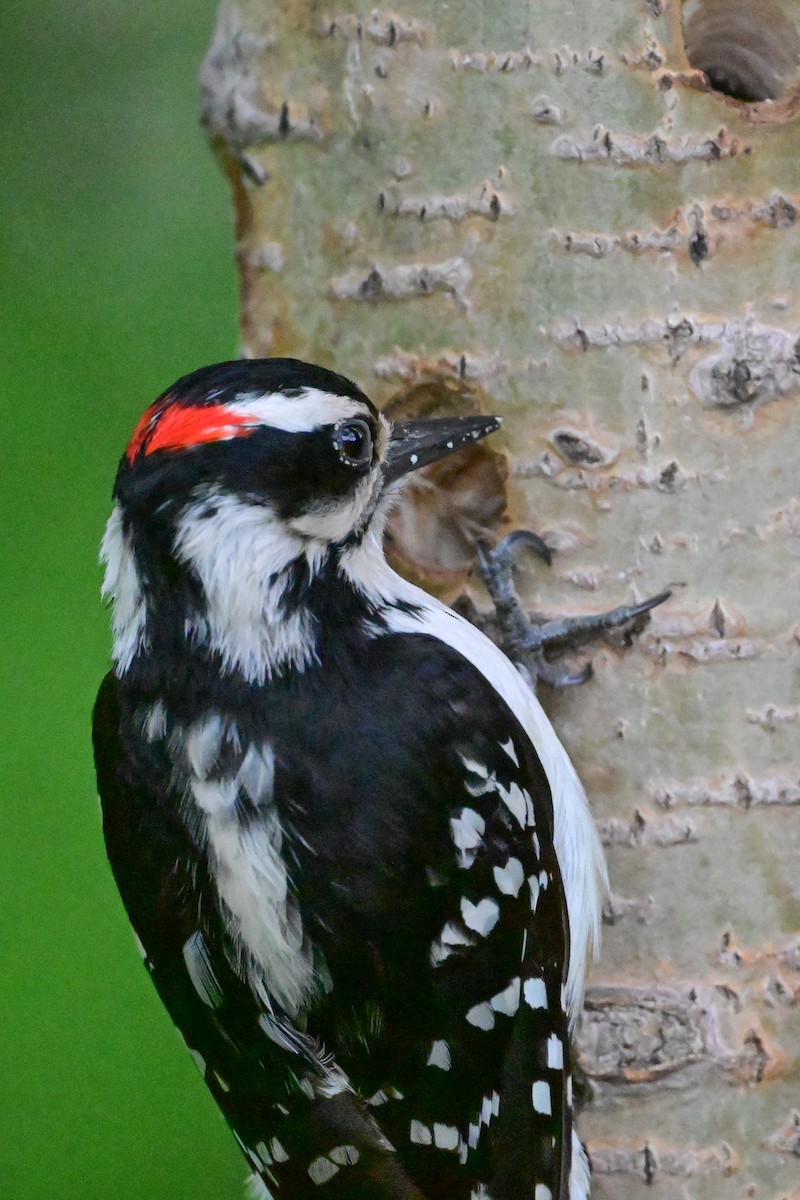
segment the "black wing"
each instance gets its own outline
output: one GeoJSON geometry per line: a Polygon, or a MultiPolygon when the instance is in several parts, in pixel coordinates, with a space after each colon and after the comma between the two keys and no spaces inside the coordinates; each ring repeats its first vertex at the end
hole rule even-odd
{"type": "Polygon", "coordinates": [[[567,1197],[571,1147],[570,1054],[563,988],[568,954],[568,927],[564,894],[553,842],[552,801],[542,766],[514,716],[470,662],[425,634],[378,638],[361,666],[369,684],[343,700],[334,686],[294,697],[284,708],[314,739],[296,741],[275,786],[305,808],[301,815],[288,806],[284,823],[302,822],[303,840],[293,844],[303,919],[327,963],[334,987],[308,1014],[308,1026],[344,1067],[425,1196],[467,1199],[484,1184],[493,1200],[528,1198],[567,1197]]]}
{"type": "Polygon", "coordinates": [[[331,1062],[313,1038],[267,1008],[235,967],[237,949],[229,944],[205,858],[191,842],[178,797],[165,785],[171,774],[163,745],[150,745],[137,734],[135,712],[128,707],[117,680],[109,674],[101,687],[94,712],[94,744],[106,846],[114,875],[131,923],[143,948],[146,965],[160,997],[184,1039],[253,1170],[269,1188],[289,1197],[304,1197],[314,1190],[312,1182],[327,1181],[326,1196],[402,1200],[423,1200],[358,1097],[348,1091],[326,1097],[320,1091],[331,1076],[331,1062]]]}
{"type": "Polygon", "coordinates": [[[113,680],[103,685],[96,715],[96,746],[107,843],[114,872],[161,997],[191,1048],[204,1059],[206,1080],[258,1174],[281,1195],[304,1197],[324,1182],[327,1196],[464,1198],[487,1188],[494,1200],[567,1197],[571,1135],[567,1086],[570,1058],[562,988],[568,949],[564,896],[553,846],[551,801],[543,771],[517,721],[470,664],[429,637],[378,638],[362,675],[369,685],[346,695],[335,672],[319,672],[264,693],[253,719],[241,714],[243,744],[268,729],[278,762],[274,785],[297,902],[327,987],[292,1023],[273,1005],[272,1016],[236,963],[203,848],[193,841],[185,807],[170,789],[169,737],[145,747],[113,680]]]}

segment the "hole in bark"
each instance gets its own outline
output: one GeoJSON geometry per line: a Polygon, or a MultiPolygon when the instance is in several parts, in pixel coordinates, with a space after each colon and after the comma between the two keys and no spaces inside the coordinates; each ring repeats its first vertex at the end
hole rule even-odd
{"type": "Polygon", "coordinates": [[[760,0],[756,3],[747,3],[742,0],[683,0],[683,28],[687,56],[692,66],[704,72],[712,88],[735,99],[750,103],[781,98],[796,81],[800,65],[800,33],[797,22],[790,19],[774,0],[760,0]]]}
{"type": "MultiPolygon", "coordinates": [[[[401,496],[390,517],[385,538],[387,557],[397,569],[428,582],[452,583],[465,575],[475,564],[475,538],[494,533],[500,525],[507,506],[506,486],[508,471],[506,457],[486,441],[467,446],[443,460],[410,475],[401,496]]],[[[489,396],[472,382],[445,377],[420,382],[395,395],[382,409],[389,418],[401,421],[422,418],[468,415],[493,412],[489,396]]]]}

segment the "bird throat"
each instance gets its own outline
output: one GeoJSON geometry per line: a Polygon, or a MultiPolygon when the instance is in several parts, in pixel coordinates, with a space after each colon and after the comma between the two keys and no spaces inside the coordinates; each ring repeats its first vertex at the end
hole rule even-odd
{"type": "Polygon", "coordinates": [[[178,687],[187,673],[218,674],[261,686],[288,671],[306,671],[334,656],[342,643],[385,631],[382,610],[393,602],[391,580],[396,577],[385,562],[378,537],[370,536],[370,553],[356,552],[371,577],[373,560],[380,559],[381,594],[352,568],[353,548],[328,544],[288,533],[265,509],[226,497],[187,510],[177,521],[171,553],[139,541],[134,545],[117,508],[111,516],[101,552],[106,565],[104,592],[114,607],[114,657],[117,674],[178,687]]]}

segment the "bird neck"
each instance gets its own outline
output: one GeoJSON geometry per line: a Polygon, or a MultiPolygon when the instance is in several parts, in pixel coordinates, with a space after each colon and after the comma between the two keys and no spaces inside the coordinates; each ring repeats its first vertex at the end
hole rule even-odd
{"type": "Polygon", "coordinates": [[[219,503],[214,511],[193,510],[181,518],[169,546],[151,544],[143,531],[127,532],[118,510],[111,517],[102,548],[107,567],[104,593],[112,600],[116,673],[164,691],[180,687],[189,670],[193,677],[215,673],[260,686],[290,670],[304,672],[338,656],[343,649],[357,653],[358,640],[377,636],[387,628],[385,612],[398,603],[405,606],[409,586],[386,563],[378,531],[369,531],[357,545],[332,545],[290,535],[262,508],[219,503]]]}

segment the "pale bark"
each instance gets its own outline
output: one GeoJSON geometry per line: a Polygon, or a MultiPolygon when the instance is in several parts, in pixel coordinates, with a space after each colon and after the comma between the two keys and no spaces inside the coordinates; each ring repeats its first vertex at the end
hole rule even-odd
{"type": "Polygon", "coordinates": [[[671,586],[675,592],[636,646],[624,653],[609,643],[594,653],[595,678],[584,687],[542,697],[584,780],[608,850],[613,892],[601,961],[594,970],[579,1047],[595,1093],[580,1122],[594,1159],[597,1200],[643,1197],[781,1198],[800,1194],[800,1027],[795,1000],[800,998],[800,618],[799,341],[800,165],[796,99],[746,107],[709,90],[685,58],[678,0],[404,2],[398,11],[375,12],[368,3],[251,0],[225,4],[203,74],[205,118],[235,190],[244,354],[286,354],[322,362],[356,378],[379,404],[420,380],[465,377],[483,389],[485,405],[504,415],[512,523],[542,531],[559,550],[552,570],[534,566],[521,583],[527,603],[554,613],[597,610],[671,586]]]}

